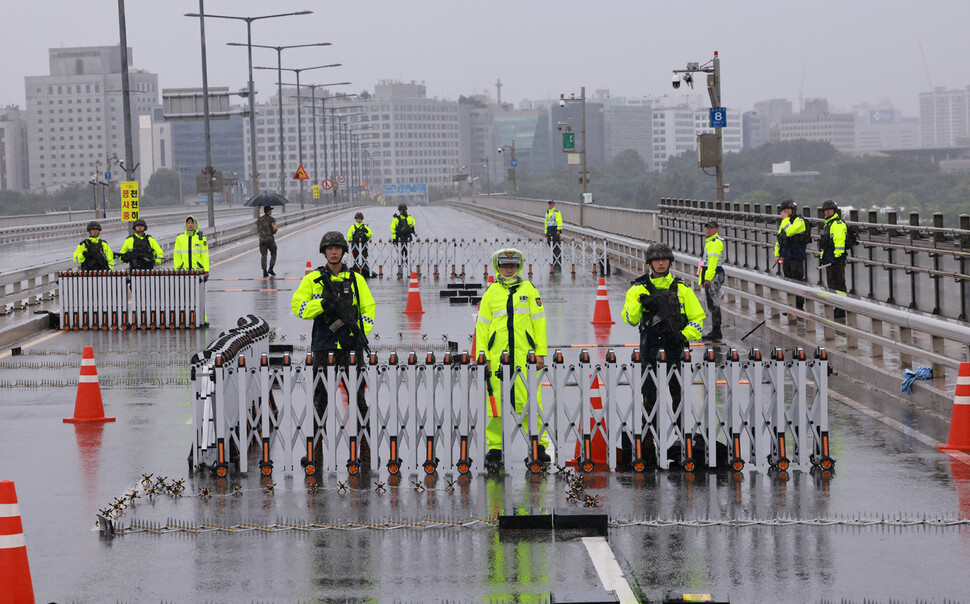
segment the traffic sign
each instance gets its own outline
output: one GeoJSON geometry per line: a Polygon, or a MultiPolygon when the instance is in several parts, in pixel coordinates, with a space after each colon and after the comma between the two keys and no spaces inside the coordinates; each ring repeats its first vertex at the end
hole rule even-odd
{"type": "Polygon", "coordinates": [[[383,188],[383,190],[384,194],[389,195],[396,193],[396,186],[392,184],[385,184],[383,188]]]}
{"type": "Polygon", "coordinates": [[[571,132],[566,132],[562,134],[563,138],[563,151],[575,151],[575,133],[571,132]]]}
{"type": "Polygon", "coordinates": [[[331,180],[327,179],[326,179],[322,181],[322,186],[325,191],[330,191],[334,188],[334,184],[331,180]]]}
{"type": "Polygon", "coordinates": [[[344,174],[340,174],[336,177],[337,183],[342,184],[344,184],[346,180],[346,176],[344,174]]]}
{"type": "Polygon", "coordinates": [[[712,107],[710,110],[710,127],[715,128],[723,128],[727,127],[726,107],[712,107]]]}
{"type": "Polygon", "coordinates": [[[413,191],[416,193],[426,193],[427,191],[427,184],[425,183],[420,183],[418,184],[414,184],[413,187],[413,191]]]}
{"type": "Polygon", "coordinates": [[[400,193],[411,193],[412,191],[412,185],[410,184],[399,184],[397,187],[397,192],[400,193]]]}
{"type": "Polygon", "coordinates": [[[320,186],[316,184],[315,184],[313,185],[312,186],[312,195],[314,199],[320,198],[320,186]]]}
{"type": "Polygon", "coordinates": [[[104,174],[104,179],[107,180],[111,180],[111,173],[110,171],[106,171],[104,174]]]}
{"type": "Polygon", "coordinates": [[[511,167],[515,168],[516,166],[517,168],[517,161],[516,159],[512,159],[510,163],[511,167]]]}
{"type": "Polygon", "coordinates": [[[306,171],[301,164],[293,177],[293,180],[308,180],[309,178],[306,171]]]}

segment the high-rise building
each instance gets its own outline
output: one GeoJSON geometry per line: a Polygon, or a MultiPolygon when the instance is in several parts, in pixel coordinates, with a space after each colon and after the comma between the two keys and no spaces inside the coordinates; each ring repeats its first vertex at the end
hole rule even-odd
{"type": "MultiPolygon", "coordinates": [[[[655,107],[652,114],[652,128],[653,148],[652,157],[646,161],[652,171],[662,171],[670,157],[679,156],[686,152],[694,152],[697,148],[697,135],[704,133],[713,133],[714,129],[710,127],[710,110],[681,105],[676,107],[655,107]]],[[[721,129],[723,153],[740,152],[743,148],[743,138],[741,114],[739,110],[727,109],[727,127],[721,129]]]]}
{"type": "Polygon", "coordinates": [[[26,116],[24,111],[16,107],[11,106],[0,110],[0,190],[10,190],[21,191],[29,189],[29,172],[27,162],[28,157],[26,116]]]}
{"type": "MultiPolygon", "coordinates": [[[[25,84],[28,121],[28,158],[31,189],[38,189],[87,182],[95,173],[111,170],[112,157],[124,161],[125,144],[122,89],[121,46],[49,49],[50,75],[25,77],[25,84]]],[[[143,70],[132,69],[133,53],[128,49],[129,85],[134,162],[139,163],[138,116],[147,115],[158,101],[157,75],[143,70]]],[[[135,178],[140,178],[136,169],[135,178]]]]}
{"type": "Polygon", "coordinates": [[[936,148],[957,146],[957,139],[970,136],[970,85],[964,90],[948,90],[942,87],[937,87],[931,92],[919,94],[920,108],[920,136],[921,146],[925,148],[936,148]]]}
{"type": "Polygon", "coordinates": [[[651,164],[650,159],[652,155],[652,118],[653,110],[652,105],[624,105],[608,104],[604,106],[604,130],[605,162],[609,162],[615,157],[626,150],[633,150],[637,152],[649,168],[651,164]]]}
{"type": "Polygon", "coordinates": [[[801,112],[788,117],[782,120],[781,129],[781,141],[798,140],[821,141],[830,143],[837,150],[844,153],[853,153],[855,149],[855,116],[850,113],[830,113],[826,99],[812,99],[805,102],[805,106],[801,112]]]}
{"type": "Polygon", "coordinates": [[[483,191],[490,185],[494,185],[505,180],[505,171],[501,169],[502,156],[496,151],[502,144],[494,117],[494,111],[503,111],[500,106],[490,103],[490,99],[485,94],[459,99],[460,147],[459,160],[473,180],[480,180],[477,189],[483,191]]]}
{"type": "Polygon", "coordinates": [[[915,149],[920,147],[920,131],[918,118],[906,118],[890,106],[885,105],[875,106],[866,104],[853,107],[855,115],[856,152],[861,153],[877,152],[888,150],[915,149]]]}

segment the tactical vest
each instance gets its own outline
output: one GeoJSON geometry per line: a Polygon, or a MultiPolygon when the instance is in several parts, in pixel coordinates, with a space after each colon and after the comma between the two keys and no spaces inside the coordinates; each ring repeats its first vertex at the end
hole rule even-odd
{"type": "Polygon", "coordinates": [[[86,250],[84,256],[84,261],[80,264],[80,269],[85,271],[92,270],[109,270],[109,265],[103,249],[103,242],[99,240],[95,242],[88,238],[81,242],[85,246],[86,250]]]}
{"type": "Polygon", "coordinates": [[[355,245],[361,245],[367,242],[369,239],[366,232],[366,226],[362,224],[361,226],[356,226],[352,237],[352,243],[355,245]]]}
{"type": "Polygon", "coordinates": [[[670,286],[666,289],[658,289],[648,277],[643,284],[647,288],[649,295],[645,304],[640,326],[641,331],[650,330],[655,335],[664,338],[680,334],[686,324],[686,318],[681,311],[678,289],[681,282],[679,278],[674,278],[670,286]]]}
{"type": "Polygon", "coordinates": [[[133,236],[133,243],[131,251],[131,257],[130,268],[137,270],[149,270],[153,269],[155,265],[154,258],[154,252],[151,247],[148,236],[141,238],[133,236]]]}

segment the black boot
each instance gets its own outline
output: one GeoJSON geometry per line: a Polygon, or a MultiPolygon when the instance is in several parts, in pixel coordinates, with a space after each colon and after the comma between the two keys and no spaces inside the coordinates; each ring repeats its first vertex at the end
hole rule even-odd
{"type": "Polygon", "coordinates": [[[716,341],[722,339],[722,334],[719,328],[713,329],[709,333],[702,336],[702,340],[707,341],[716,341]]]}
{"type": "Polygon", "coordinates": [[[544,463],[551,463],[551,457],[546,451],[545,447],[541,443],[537,447],[537,461],[544,463]]]}

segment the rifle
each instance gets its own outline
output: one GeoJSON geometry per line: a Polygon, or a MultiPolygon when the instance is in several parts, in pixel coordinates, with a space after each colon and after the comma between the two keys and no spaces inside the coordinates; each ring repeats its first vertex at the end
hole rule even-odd
{"type": "MultiPolygon", "coordinates": [[[[324,317],[331,322],[328,327],[334,334],[345,325],[357,344],[358,351],[370,352],[369,343],[362,326],[359,312],[347,297],[336,290],[335,285],[330,277],[330,270],[326,267],[319,268],[320,276],[313,281],[321,284],[324,291],[323,303],[327,303],[324,312],[324,317]]],[[[353,285],[356,290],[356,277],[350,272],[353,285]]]]}

